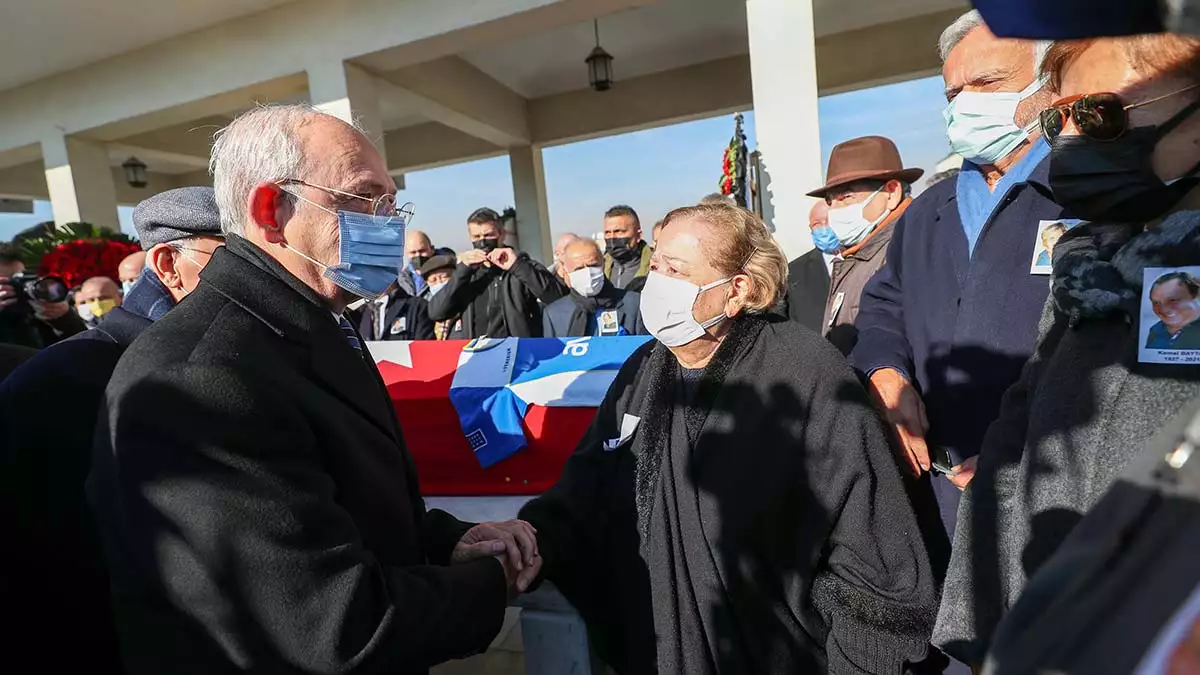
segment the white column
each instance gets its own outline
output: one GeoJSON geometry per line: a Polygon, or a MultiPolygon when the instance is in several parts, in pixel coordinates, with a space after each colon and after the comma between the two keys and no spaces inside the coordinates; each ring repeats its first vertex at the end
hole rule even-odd
{"type": "Polygon", "coordinates": [[[379,95],[375,85],[374,76],[353,65],[340,61],[330,61],[311,66],[306,69],[309,84],[310,100],[313,106],[323,111],[359,126],[387,160],[384,142],[384,132],[380,110],[379,95]]]}
{"type": "Polygon", "coordinates": [[[59,226],[73,222],[86,222],[115,231],[119,230],[116,190],[113,180],[113,171],[104,145],[60,134],[50,134],[42,139],[41,145],[45,168],[45,176],[55,222],[59,226]]]}
{"type": "Polygon", "coordinates": [[[817,101],[818,97],[812,2],[808,0],[746,0],[756,134],[769,182],[764,193],[764,201],[771,200],[763,211],[772,215],[775,236],[789,260],[813,248],[806,218],[813,200],[804,194],[823,184],[817,101]]]}
{"type": "Polygon", "coordinates": [[[509,148],[509,154],[517,221],[517,234],[523,250],[536,260],[547,265],[551,258],[552,248],[543,162],[541,148],[536,146],[519,146],[509,148]]]}

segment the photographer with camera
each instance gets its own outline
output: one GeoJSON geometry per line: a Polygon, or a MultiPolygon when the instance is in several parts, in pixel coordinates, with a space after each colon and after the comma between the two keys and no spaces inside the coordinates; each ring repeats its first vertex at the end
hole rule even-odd
{"type": "Polygon", "coordinates": [[[61,280],[54,277],[41,277],[25,272],[24,264],[11,245],[0,244],[0,343],[13,344],[39,349],[86,330],[83,320],[70,309],[67,299],[67,288],[61,280]]]}

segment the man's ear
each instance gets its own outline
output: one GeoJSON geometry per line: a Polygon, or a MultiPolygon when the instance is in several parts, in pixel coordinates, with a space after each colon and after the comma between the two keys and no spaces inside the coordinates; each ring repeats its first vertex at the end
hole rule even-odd
{"type": "Polygon", "coordinates": [[[162,284],[169,289],[178,289],[182,287],[182,282],[175,266],[175,252],[168,244],[158,244],[151,248],[147,254],[149,265],[162,284]]]}
{"type": "Polygon", "coordinates": [[[887,186],[888,195],[887,208],[890,211],[898,207],[903,200],[903,184],[897,180],[893,179],[888,181],[887,186]]]}
{"type": "Polygon", "coordinates": [[[291,215],[291,204],[280,186],[270,182],[263,182],[256,186],[252,191],[249,197],[249,214],[251,219],[262,231],[267,242],[277,244],[286,242],[282,226],[291,215]]]}

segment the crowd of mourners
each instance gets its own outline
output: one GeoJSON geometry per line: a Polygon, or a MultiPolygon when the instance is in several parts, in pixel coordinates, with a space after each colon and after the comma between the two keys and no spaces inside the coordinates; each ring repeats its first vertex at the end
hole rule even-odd
{"type": "Polygon", "coordinates": [[[603,214],[603,237],[560,236],[549,268],[508,244],[502,215],[483,207],[466,217],[471,249],[456,253],[410,227],[383,158],[357,127],[305,105],[262,106],[240,115],[215,136],[211,187],[169,189],[140,203],[132,216],[143,251],[56,303],[22,297],[20,256],[0,249],[0,604],[8,617],[6,660],[18,669],[139,673],[313,672],[414,673],[488,649],[514,596],[551,581],[586,620],[591,648],[616,673],[1200,673],[1200,500],[1200,462],[1188,462],[1200,434],[1200,251],[1200,39],[1169,33],[1050,42],[997,38],[975,11],[946,26],[940,40],[947,135],[962,169],[912,194],[923,170],[906,166],[891,139],[867,135],[835,146],[808,221],[815,249],[789,263],[761,218],[718,194],[667,213],[645,239],[637,212],[621,205],[603,214]],[[387,390],[368,350],[372,341],[652,335],[623,366],[557,483],[508,522],[469,523],[426,506],[387,390]]]}

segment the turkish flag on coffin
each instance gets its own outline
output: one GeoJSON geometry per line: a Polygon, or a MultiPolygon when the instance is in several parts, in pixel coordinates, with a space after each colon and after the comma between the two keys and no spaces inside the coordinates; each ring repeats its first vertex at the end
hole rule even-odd
{"type": "Polygon", "coordinates": [[[416,463],[423,495],[438,496],[540,494],[556,481],[567,458],[575,449],[592,420],[603,393],[622,361],[646,340],[642,338],[585,338],[580,352],[580,340],[524,339],[460,341],[373,342],[368,345],[394,403],[408,449],[416,463]],[[519,423],[524,436],[509,428],[507,437],[485,418],[507,415],[508,425],[519,423]],[[489,439],[480,444],[481,431],[475,430],[475,450],[464,432],[464,424],[477,425],[482,418],[489,439]],[[460,408],[486,395],[488,410],[457,410],[450,394],[453,385],[460,408]],[[604,343],[604,349],[591,349],[591,359],[571,358],[587,353],[591,340],[618,341],[604,343]],[[501,385],[496,358],[507,349],[508,358],[501,357],[508,370],[501,385]],[[477,353],[492,351],[488,356],[470,361],[477,353]],[[459,369],[461,364],[466,372],[468,362],[472,370],[467,378],[459,369]],[[608,354],[608,363],[600,364],[599,353],[608,354]],[[480,392],[485,384],[495,393],[480,392]],[[541,395],[548,388],[558,393],[541,395]],[[576,386],[586,380],[593,386],[576,386]]]}

